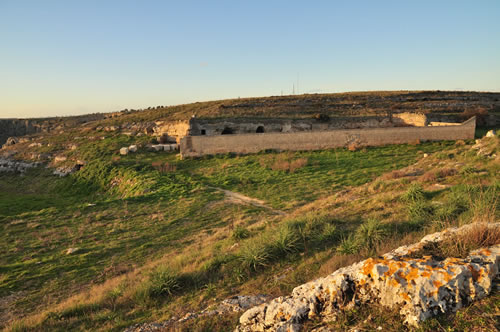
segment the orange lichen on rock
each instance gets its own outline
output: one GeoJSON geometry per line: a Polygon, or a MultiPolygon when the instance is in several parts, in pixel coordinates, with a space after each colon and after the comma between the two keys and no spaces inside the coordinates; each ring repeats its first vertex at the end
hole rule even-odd
{"type": "Polygon", "coordinates": [[[432,282],[435,287],[438,288],[442,286],[444,284],[438,280],[435,280],[432,282]]]}
{"type": "Polygon", "coordinates": [[[481,249],[480,252],[480,254],[484,256],[488,256],[491,255],[492,252],[488,249],[484,248],[486,249],[481,249]]]}
{"type": "Polygon", "coordinates": [[[373,269],[376,264],[382,264],[386,265],[388,263],[385,261],[380,259],[376,259],[370,258],[366,260],[362,268],[362,274],[367,275],[371,274],[373,269]]]}
{"type": "Polygon", "coordinates": [[[481,276],[480,273],[480,271],[477,271],[473,266],[469,264],[468,266],[467,264],[467,268],[471,271],[472,275],[474,281],[477,282],[481,276]]]}
{"type": "Polygon", "coordinates": [[[394,287],[398,286],[400,284],[398,280],[395,278],[393,278],[389,280],[389,284],[394,287]]]}
{"type": "Polygon", "coordinates": [[[410,302],[411,300],[410,296],[406,293],[404,292],[403,291],[400,295],[407,301],[410,302]]]}
{"type": "Polygon", "coordinates": [[[406,278],[409,282],[414,280],[418,278],[419,276],[419,269],[417,268],[410,268],[410,271],[407,273],[406,278]]]}
{"type": "Polygon", "coordinates": [[[453,275],[452,275],[446,271],[438,271],[443,275],[443,279],[447,282],[449,282],[453,277],[453,275]]]}

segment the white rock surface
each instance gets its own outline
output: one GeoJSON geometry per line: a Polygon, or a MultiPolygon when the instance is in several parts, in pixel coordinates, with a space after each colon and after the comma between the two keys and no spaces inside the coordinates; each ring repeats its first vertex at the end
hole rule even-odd
{"type": "Polygon", "coordinates": [[[68,255],[73,254],[79,251],[79,248],[69,248],[66,250],[66,254],[68,255]]]}
{"type": "Polygon", "coordinates": [[[126,147],[122,147],[120,150],[120,155],[128,155],[129,149],[126,147]]]}
{"type": "Polygon", "coordinates": [[[137,152],[137,145],[130,145],[128,149],[129,152],[135,152],[133,153],[137,152]]]}
{"type": "Polygon", "coordinates": [[[54,159],[54,160],[56,163],[63,162],[67,160],[67,157],[65,156],[59,155],[61,156],[56,156],[54,159]]]}
{"type": "Polygon", "coordinates": [[[30,162],[18,161],[9,159],[1,158],[0,159],[0,172],[12,172],[25,173],[28,169],[39,166],[41,164],[37,162],[30,163],[32,162],[30,162]]]}
{"type": "Polygon", "coordinates": [[[496,136],[496,132],[494,130],[490,130],[486,133],[485,137],[494,137],[496,136]]]}
{"type": "MultiPolygon", "coordinates": [[[[371,258],[338,270],[326,277],[315,280],[295,288],[290,296],[280,297],[246,311],[240,318],[240,324],[235,331],[283,331],[298,330],[304,321],[311,318],[334,319],[339,310],[348,309],[361,304],[379,303],[390,308],[398,308],[405,322],[415,327],[422,321],[440,313],[454,311],[471,302],[487,296],[491,290],[493,279],[498,275],[500,260],[500,244],[471,252],[466,259],[453,258],[437,261],[428,256],[421,258],[409,258],[408,255],[423,248],[428,243],[441,241],[449,235],[468,231],[474,225],[467,225],[458,229],[454,228],[426,236],[418,243],[398,248],[378,259],[371,258]]],[[[500,228],[500,223],[486,225],[490,227],[500,228]]]]}
{"type": "Polygon", "coordinates": [[[155,144],[157,145],[153,145],[151,146],[154,151],[159,152],[159,151],[163,151],[163,145],[159,144],[155,144]]]}

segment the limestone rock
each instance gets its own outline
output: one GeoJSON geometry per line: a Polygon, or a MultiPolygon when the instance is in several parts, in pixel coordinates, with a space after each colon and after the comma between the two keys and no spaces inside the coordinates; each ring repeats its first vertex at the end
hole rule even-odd
{"type": "Polygon", "coordinates": [[[9,137],[4,145],[5,146],[11,146],[19,143],[19,138],[15,137],[9,137]]]}
{"type": "Polygon", "coordinates": [[[56,163],[63,162],[67,160],[67,157],[65,156],[56,156],[54,159],[54,160],[56,163]]]}
{"type": "Polygon", "coordinates": [[[39,166],[41,164],[38,162],[29,162],[13,160],[4,158],[0,158],[0,172],[15,172],[23,174],[24,173],[29,169],[35,167],[39,166]]]}
{"type": "Polygon", "coordinates": [[[66,254],[68,255],[73,254],[79,251],[79,248],[69,248],[66,250],[66,254]]]}
{"type": "Polygon", "coordinates": [[[58,167],[53,171],[53,175],[59,176],[60,177],[64,177],[77,171],[77,168],[75,167],[58,167]]]}
{"type": "MultiPolygon", "coordinates": [[[[198,312],[188,312],[180,319],[173,317],[172,319],[158,323],[150,323],[138,324],[128,328],[123,332],[137,332],[161,330],[177,330],[174,326],[190,320],[205,316],[222,315],[229,312],[239,312],[245,310],[269,300],[269,296],[260,294],[253,296],[254,295],[236,296],[225,299],[216,306],[211,308],[210,307],[198,312]]],[[[292,331],[298,331],[297,329],[292,331]]]]}
{"type": "Polygon", "coordinates": [[[128,155],[129,149],[126,147],[122,147],[120,150],[120,155],[128,155]]]}
{"type": "Polygon", "coordinates": [[[130,145],[128,149],[129,152],[135,152],[133,153],[137,152],[137,145],[130,145]]]}
{"type": "Polygon", "coordinates": [[[153,145],[151,146],[153,150],[157,152],[162,151],[163,151],[163,145],[159,144],[155,144],[157,145],[153,145]]]}
{"type": "MultiPolygon", "coordinates": [[[[441,241],[448,236],[467,231],[473,225],[467,225],[458,229],[454,228],[426,236],[418,243],[398,248],[378,259],[371,258],[338,270],[328,276],[310,282],[295,288],[290,296],[280,297],[246,311],[240,318],[240,324],[236,331],[268,331],[293,330],[310,318],[334,319],[339,310],[350,309],[360,304],[379,303],[390,308],[398,308],[407,325],[416,326],[422,321],[439,313],[452,312],[471,302],[487,296],[491,290],[493,279],[498,275],[500,260],[500,244],[471,252],[466,259],[450,258],[441,261],[433,260],[429,255],[422,258],[411,258],[407,256],[423,248],[425,244],[441,241]]],[[[486,225],[490,227],[500,228],[500,223],[486,225]]]]}
{"type": "Polygon", "coordinates": [[[494,130],[490,130],[486,133],[485,137],[494,137],[496,136],[496,132],[494,130]]]}

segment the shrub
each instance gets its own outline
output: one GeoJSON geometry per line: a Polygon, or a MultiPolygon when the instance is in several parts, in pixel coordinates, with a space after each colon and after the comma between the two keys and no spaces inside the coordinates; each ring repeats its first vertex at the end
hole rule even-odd
{"type": "Polygon", "coordinates": [[[285,255],[291,254],[300,250],[300,240],[301,238],[299,229],[294,227],[287,223],[284,227],[281,227],[277,235],[272,243],[273,251],[277,257],[281,257],[285,255]]]}
{"type": "Polygon", "coordinates": [[[393,170],[393,171],[383,174],[381,178],[384,180],[389,180],[401,178],[405,176],[405,172],[404,172],[400,170],[393,170]]]}
{"type": "Polygon", "coordinates": [[[331,241],[336,239],[337,237],[337,230],[336,226],[330,223],[327,223],[323,228],[320,239],[322,240],[320,241],[331,241]]]}
{"type": "Polygon", "coordinates": [[[308,161],[308,159],[306,158],[300,158],[290,162],[289,167],[289,169],[290,173],[294,173],[296,170],[301,168],[307,165],[308,161]]]}
{"type": "Polygon", "coordinates": [[[242,267],[246,269],[255,271],[262,267],[267,266],[272,259],[272,252],[273,248],[264,240],[254,242],[256,241],[247,242],[241,249],[239,253],[239,258],[242,267]]]}
{"type": "Polygon", "coordinates": [[[271,167],[272,170],[276,171],[278,170],[287,172],[290,168],[290,164],[288,161],[284,160],[276,160],[271,167]]]}
{"type": "Polygon", "coordinates": [[[469,175],[474,173],[477,172],[476,168],[470,165],[466,165],[460,170],[460,174],[463,175],[469,175]]]}
{"type": "Polygon", "coordinates": [[[410,201],[407,207],[408,214],[411,220],[419,222],[423,222],[427,221],[432,218],[434,210],[433,206],[428,202],[424,200],[418,200],[414,201],[410,201]]]}
{"type": "Polygon", "coordinates": [[[438,251],[437,255],[444,257],[455,257],[464,258],[468,255],[470,251],[481,248],[492,246],[500,243],[500,230],[497,228],[490,228],[486,223],[480,223],[475,225],[464,234],[456,235],[451,236],[440,243],[439,244],[437,249],[438,251]]]}
{"type": "Polygon", "coordinates": [[[424,191],[421,185],[419,184],[412,184],[402,196],[402,200],[406,202],[413,202],[417,201],[422,200],[425,198],[424,191]]]}
{"type": "Polygon", "coordinates": [[[244,239],[249,237],[250,235],[250,233],[247,229],[243,227],[238,225],[234,230],[232,235],[233,239],[238,240],[244,239]]]}
{"type": "Polygon", "coordinates": [[[499,196],[500,186],[498,182],[486,188],[482,187],[476,187],[476,191],[475,195],[471,195],[470,204],[471,222],[494,222],[498,220],[498,216],[497,212],[498,210],[499,196]]]}
{"type": "Polygon", "coordinates": [[[437,181],[437,177],[435,172],[433,171],[429,171],[425,173],[420,177],[420,180],[423,182],[433,182],[437,181]]]}
{"type": "Polygon", "coordinates": [[[340,243],[336,248],[336,252],[343,255],[348,255],[357,253],[359,250],[359,245],[355,239],[352,235],[352,234],[347,237],[342,238],[341,242],[340,243]]]}
{"type": "Polygon", "coordinates": [[[158,297],[166,295],[168,296],[173,294],[173,293],[181,288],[180,282],[180,278],[179,274],[173,271],[167,267],[160,267],[151,273],[150,276],[147,289],[150,297],[158,297]]]}
{"type": "Polygon", "coordinates": [[[444,178],[450,176],[456,175],[458,173],[456,169],[448,168],[443,168],[439,170],[438,170],[436,174],[438,178],[444,178]]]}
{"type": "Polygon", "coordinates": [[[369,219],[356,229],[355,238],[356,242],[361,246],[363,245],[370,249],[375,248],[382,240],[385,233],[382,225],[380,221],[376,219],[369,219]]]}

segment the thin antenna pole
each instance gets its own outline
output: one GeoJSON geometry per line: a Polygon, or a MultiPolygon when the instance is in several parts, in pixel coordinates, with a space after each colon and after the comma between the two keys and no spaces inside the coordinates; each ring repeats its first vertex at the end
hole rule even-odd
{"type": "Polygon", "coordinates": [[[299,73],[297,73],[297,94],[300,94],[299,89],[299,73]]]}
{"type": "Polygon", "coordinates": [[[295,84],[293,83],[292,91],[292,95],[295,95],[295,84]]]}

